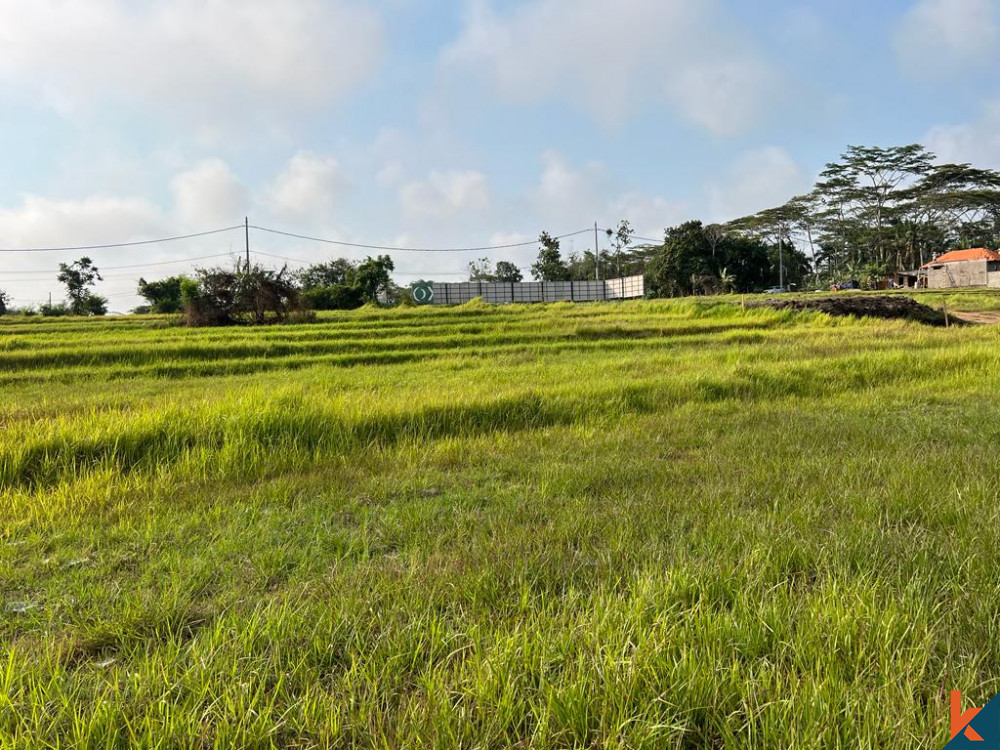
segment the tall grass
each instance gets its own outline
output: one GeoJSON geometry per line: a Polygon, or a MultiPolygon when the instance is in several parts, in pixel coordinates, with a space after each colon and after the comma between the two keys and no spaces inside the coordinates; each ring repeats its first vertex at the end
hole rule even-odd
{"type": "Polygon", "coordinates": [[[710,300],[585,306],[487,307],[335,314],[314,325],[204,331],[170,327],[165,319],[6,322],[0,330],[0,692],[0,747],[541,747],[940,747],[948,738],[947,691],[961,688],[969,705],[981,705],[1000,689],[996,610],[1000,607],[1000,482],[994,378],[1000,364],[997,328],[944,329],[758,310],[710,300]]]}

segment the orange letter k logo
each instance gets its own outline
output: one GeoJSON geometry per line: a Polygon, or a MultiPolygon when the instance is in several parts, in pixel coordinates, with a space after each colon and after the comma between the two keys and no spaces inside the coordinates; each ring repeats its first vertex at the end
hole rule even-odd
{"type": "Polygon", "coordinates": [[[968,726],[972,719],[982,710],[978,708],[970,708],[964,713],[961,712],[961,691],[951,691],[950,716],[951,738],[955,737],[964,729],[965,736],[971,741],[976,741],[981,742],[985,740],[972,728],[968,726]]]}

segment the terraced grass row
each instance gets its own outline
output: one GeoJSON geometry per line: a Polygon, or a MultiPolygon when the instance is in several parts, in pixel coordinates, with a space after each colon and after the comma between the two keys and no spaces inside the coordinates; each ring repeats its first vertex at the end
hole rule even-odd
{"type": "Polygon", "coordinates": [[[995,613],[1000,607],[1000,407],[994,399],[1000,335],[995,328],[929,329],[912,324],[742,310],[738,300],[355,312],[309,325],[189,331],[160,319],[0,322],[0,747],[576,748],[581,747],[938,747],[948,739],[948,689],[962,689],[969,705],[981,705],[1000,689],[995,613]]]}

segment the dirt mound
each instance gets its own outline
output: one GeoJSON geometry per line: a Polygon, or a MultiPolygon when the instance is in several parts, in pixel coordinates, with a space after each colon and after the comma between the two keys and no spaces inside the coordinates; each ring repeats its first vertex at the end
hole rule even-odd
{"type": "MultiPolygon", "coordinates": [[[[754,306],[782,310],[789,309],[797,311],[817,311],[836,316],[870,317],[888,319],[905,319],[928,325],[943,326],[948,322],[943,312],[918,302],[907,296],[845,296],[786,299],[772,299],[752,304],[754,306]]],[[[950,322],[955,325],[956,321],[952,315],[950,322]]]]}

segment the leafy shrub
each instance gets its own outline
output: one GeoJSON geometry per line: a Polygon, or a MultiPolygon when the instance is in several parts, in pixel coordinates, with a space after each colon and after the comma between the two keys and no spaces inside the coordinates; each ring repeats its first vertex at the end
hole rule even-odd
{"type": "Polygon", "coordinates": [[[334,284],[334,285],[314,287],[305,289],[301,293],[304,304],[314,310],[347,310],[359,308],[364,303],[360,287],[347,284],[334,284]]]}
{"type": "Polygon", "coordinates": [[[148,282],[140,277],[138,284],[138,294],[146,299],[149,303],[148,307],[151,312],[164,314],[180,312],[182,308],[181,286],[186,277],[180,276],[173,276],[158,281],[148,282]]]}
{"type": "Polygon", "coordinates": [[[238,264],[234,270],[219,268],[198,270],[194,279],[184,279],[179,283],[186,323],[193,326],[229,325],[239,323],[262,324],[271,321],[283,321],[289,313],[302,309],[300,295],[286,267],[277,272],[258,266],[238,264]]]}

